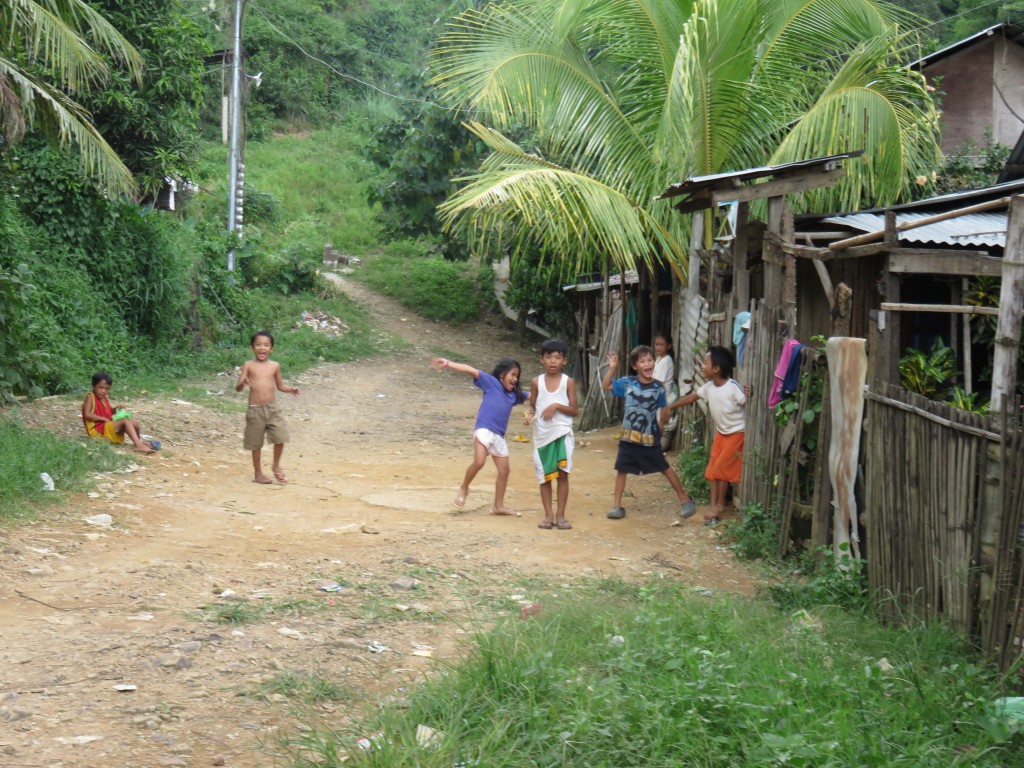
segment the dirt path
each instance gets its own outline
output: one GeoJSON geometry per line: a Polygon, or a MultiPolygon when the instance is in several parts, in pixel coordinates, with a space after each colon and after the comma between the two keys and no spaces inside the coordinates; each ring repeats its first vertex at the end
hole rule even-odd
{"type": "MultiPolygon", "coordinates": [[[[570,509],[573,531],[539,530],[541,515],[528,443],[510,442],[512,473],[507,503],[524,514],[516,519],[489,516],[494,467],[482,471],[460,515],[449,504],[471,454],[471,432],[479,396],[466,377],[429,370],[430,352],[457,355],[488,369],[501,354],[517,354],[528,378],[537,373],[536,354],[500,328],[484,326],[465,331],[421,320],[356,284],[345,284],[383,330],[408,342],[408,351],[396,356],[322,367],[288,379],[303,388],[301,397],[282,396],[294,439],[284,453],[289,484],[253,485],[249,456],[241,447],[243,396],[235,397],[228,372],[208,384],[210,392],[225,392],[210,408],[171,398],[134,403],[146,430],[165,440],[160,457],[141,460],[133,471],[103,476],[96,493],[76,498],[59,514],[0,533],[0,766],[69,766],[88,768],[222,765],[249,768],[274,764],[277,738],[294,733],[312,720],[340,727],[357,704],[381,696],[396,696],[440,659],[453,659],[478,610],[518,612],[520,600],[532,600],[530,577],[642,577],[654,573],[718,592],[751,593],[757,581],[699,521],[678,522],[674,495],[660,476],[630,480],[627,519],[607,521],[615,446],[611,429],[578,437],[570,509]],[[232,625],[213,618],[229,613],[260,613],[258,619],[232,625]],[[305,689],[328,682],[337,689],[316,698],[305,689]],[[105,513],[114,519],[109,529],[84,521],[105,513]],[[331,581],[344,588],[334,593],[319,590],[331,581]]],[[[60,424],[67,435],[79,435],[78,400],[60,398],[25,409],[26,420],[60,424]]],[[[525,432],[518,408],[509,430],[525,432]]]]}

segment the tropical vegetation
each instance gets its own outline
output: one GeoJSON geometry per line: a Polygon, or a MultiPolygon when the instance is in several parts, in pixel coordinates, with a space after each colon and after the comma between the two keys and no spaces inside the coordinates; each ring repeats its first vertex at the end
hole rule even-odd
{"type": "Polygon", "coordinates": [[[468,112],[467,127],[491,152],[440,209],[444,222],[472,234],[478,247],[520,253],[536,247],[581,271],[606,256],[624,268],[661,259],[683,266],[688,242],[685,220],[656,198],[673,180],[864,149],[863,157],[846,163],[847,176],[832,189],[807,194],[796,204],[802,209],[854,209],[865,203],[888,204],[914,192],[914,178],[935,168],[939,156],[935,102],[922,77],[903,65],[920,55],[918,37],[906,31],[913,18],[887,3],[865,0],[838,3],[827,0],[523,0],[464,11],[440,38],[433,61],[433,81],[447,102],[468,112]],[[526,131],[518,142],[511,134],[526,131]]]}
{"type": "Polygon", "coordinates": [[[718,596],[715,584],[689,588],[666,581],[642,584],[564,578],[560,584],[533,583],[529,594],[543,603],[543,613],[529,620],[502,621],[474,634],[464,660],[409,692],[402,704],[372,711],[334,730],[311,719],[307,732],[287,744],[297,766],[517,766],[617,766],[726,768],[730,766],[1024,766],[1018,724],[1000,711],[996,701],[1007,694],[1008,683],[980,665],[965,663],[958,639],[940,627],[885,628],[827,605],[776,610],[766,602],[718,596]]]}
{"type": "Polygon", "coordinates": [[[5,144],[17,143],[28,129],[36,129],[60,142],[77,150],[81,168],[112,194],[131,192],[135,188],[130,172],[93,123],[86,109],[73,99],[74,94],[89,91],[110,74],[111,65],[124,67],[125,76],[136,81],[141,77],[142,62],[138,53],[118,30],[95,8],[83,0],[1,0],[0,10],[0,136],[5,144]]]}

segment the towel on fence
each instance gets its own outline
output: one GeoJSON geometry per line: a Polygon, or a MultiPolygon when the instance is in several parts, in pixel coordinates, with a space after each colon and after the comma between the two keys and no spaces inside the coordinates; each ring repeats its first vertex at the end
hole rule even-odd
{"type": "Polygon", "coordinates": [[[786,399],[794,395],[799,386],[800,372],[802,364],[800,351],[806,346],[802,344],[797,344],[793,349],[789,365],[781,387],[780,398],[786,399]]]}
{"type": "Polygon", "coordinates": [[[800,342],[794,339],[785,341],[779,360],[775,369],[771,389],[768,398],[768,404],[772,409],[782,401],[781,393],[784,380],[788,371],[793,355],[794,348],[801,346],[800,342]]]}
{"type": "Polygon", "coordinates": [[[751,313],[747,311],[737,313],[735,317],[733,331],[733,343],[736,347],[736,359],[738,367],[743,367],[745,354],[745,348],[750,329],[751,313]]]}

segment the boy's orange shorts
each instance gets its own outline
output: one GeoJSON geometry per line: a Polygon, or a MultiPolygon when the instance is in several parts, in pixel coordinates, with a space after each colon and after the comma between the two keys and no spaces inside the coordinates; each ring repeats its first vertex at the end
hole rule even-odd
{"type": "Polygon", "coordinates": [[[730,434],[724,434],[716,432],[713,441],[710,459],[704,477],[712,481],[726,481],[732,483],[739,483],[741,476],[745,433],[741,431],[730,434]]]}

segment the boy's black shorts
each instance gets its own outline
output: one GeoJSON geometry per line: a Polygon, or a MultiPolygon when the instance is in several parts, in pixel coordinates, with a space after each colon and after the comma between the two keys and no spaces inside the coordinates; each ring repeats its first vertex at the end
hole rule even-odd
{"type": "Polygon", "coordinates": [[[616,471],[637,475],[661,473],[670,468],[659,443],[648,446],[628,442],[620,441],[615,466],[616,471]]]}

